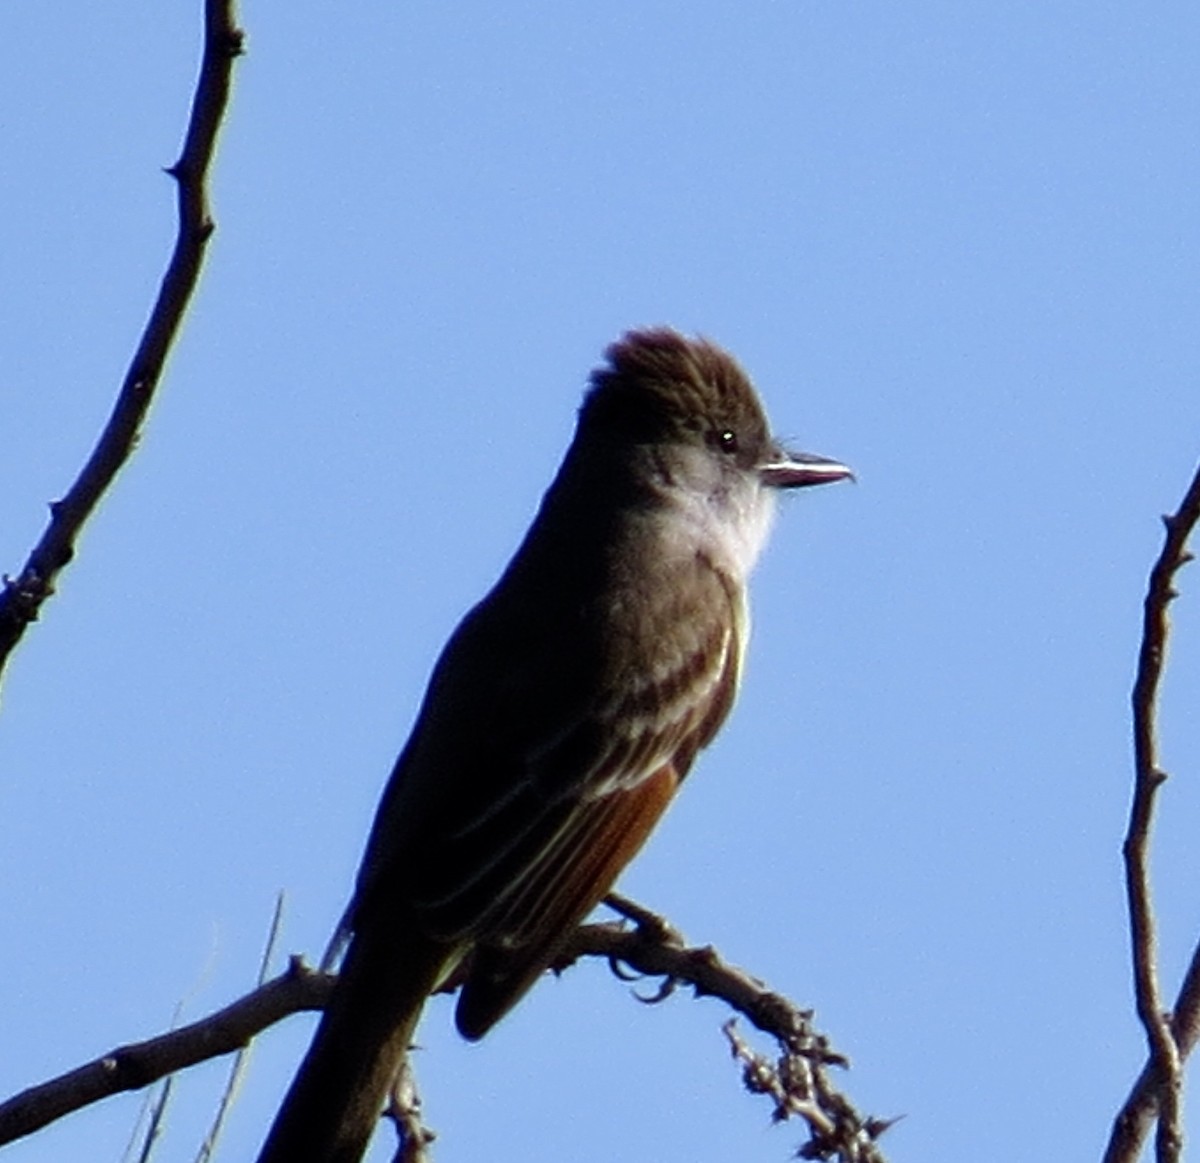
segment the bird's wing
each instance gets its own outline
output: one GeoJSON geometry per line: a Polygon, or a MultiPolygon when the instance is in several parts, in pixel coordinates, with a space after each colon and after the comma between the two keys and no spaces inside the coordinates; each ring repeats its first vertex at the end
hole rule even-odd
{"type": "MultiPolygon", "coordinates": [[[[560,929],[591,908],[638,849],[690,767],[697,752],[708,743],[727,714],[736,693],[740,651],[733,623],[714,624],[709,635],[685,658],[650,681],[632,684],[597,713],[588,731],[603,741],[585,780],[559,811],[543,815],[539,825],[503,863],[508,865],[479,922],[480,933],[514,947],[537,941],[537,934],[549,928],[560,929]]],[[[552,753],[539,759],[543,770],[553,770],[559,757],[552,753]]]]}
{"type": "Polygon", "coordinates": [[[619,872],[641,846],[701,748],[708,743],[733,705],[745,632],[741,588],[702,558],[685,586],[669,575],[628,605],[637,619],[611,615],[599,633],[570,634],[557,627],[537,639],[514,643],[492,636],[512,619],[494,616],[486,600],[459,628],[436,671],[417,726],[382,802],[350,917],[353,929],[371,917],[403,915],[433,937],[475,947],[475,960],[460,1007],[460,1029],[476,1037],[511,1007],[553,956],[555,946],[608,890],[619,872]],[[569,653],[625,635],[613,665],[598,655],[594,669],[569,665],[569,653]],[[460,666],[462,654],[494,660],[492,669],[460,666]],[[583,672],[586,681],[576,688],[571,676],[583,672]]]}
{"type": "Polygon", "coordinates": [[[496,904],[493,914],[483,918],[497,930],[476,940],[456,1009],[456,1024],[465,1038],[478,1040],[521,999],[551,961],[564,940],[602,898],[626,864],[637,853],[674,794],[681,777],[669,761],[634,787],[613,791],[578,808],[562,826],[525,873],[496,904]]]}
{"type": "MultiPolygon", "coordinates": [[[[600,900],[645,841],[689,769],[697,752],[710,741],[734,702],[740,667],[742,618],[732,605],[709,606],[711,617],[694,619],[685,638],[688,648],[651,671],[626,678],[577,730],[529,762],[528,795],[522,797],[531,826],[517,830],[520,840],[504,849],[493,846],[491,864],[454,900],[443,900],[442,908],[460,907],[475,945],[474,960],[456,1012],[460,1030],[468,1037],[479,1037],[521,997],[552,958],[558,945],[600,900]],[[579,740],[591,740],[585,778],[574,780],[575,792],[529,811],[539,787],[564,785],[577,773],[559,771],[560,765],[578,762],[579,740]]],[[[470,844],[487,820],[464,827],[453,843],[470,844]]],[[[722,589],[722,598],[735,603],[740,595],[722,589]]]]}

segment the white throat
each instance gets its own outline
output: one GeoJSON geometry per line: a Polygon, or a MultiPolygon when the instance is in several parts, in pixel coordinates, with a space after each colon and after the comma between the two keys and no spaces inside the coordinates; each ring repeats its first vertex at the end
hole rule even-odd
{"type": "Polygon", "coordinates": [[[715,565],[738,582],[744,582],[758,559],[769,534],[775,510],[774,491],[748,473],[722,473],[720,480],[709,481],[709,488],[697,487],[698,482],[674,482],[665,489],[667,502],[680,519],[673,526],[681,543],[673,548],[689,555],[698,551],[710,557],[715,565]]]}

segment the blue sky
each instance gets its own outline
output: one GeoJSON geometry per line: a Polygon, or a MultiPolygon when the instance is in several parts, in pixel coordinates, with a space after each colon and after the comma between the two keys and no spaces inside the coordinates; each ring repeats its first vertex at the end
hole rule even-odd
{"type": "MultiPolygon", "coordinates": [[[[0,1091],[8,1093],[105,1051],[221,1005],[250,985],[277,890],[288,891],[284,950],[318,952],[344,904],[375,802],[442,640],[503,567],[557,465],[588,370],[625,327],[666,322],[726,344],[753,374],[781,435],[854,464],[860,484],[788,498],[754,585],[755,635],[738,710],[622,887],[806,1005],[854,1064],[845,1088],[870,1113],[907,1116],[886,1138],[892,1163],[1096,1157],[1143,1049],[1131,1004],[1119,855],[1130,781],[1127,705],[1146,571],[1200,453],[1199,14],[1185,3],[831,3],[387,4],[369,0],[332,15],[325,4],[243,5],[248,38],[213,185],[219,234],[140,450],[90,527],[57,595],[7,671],[0,727],[0,1091]]],[[[174,237],[173,189],[159,170],[176,157],[198,58],[199,3],[21,6],[6,11],[0,47],[0,302],[5,448],[0,470],[0,556],[14,573],[105,418],[174,237]]],[[[445,1000],[430,1006],[418,1065],[441,1161],[786,1159],[801,1136],[740,1090],[712,1002],[639,1007],[599,964],[547,981],[481,1046],[456,1041],[445,1000]]],[[[1165,792],[1155,857],[1167,988],[1173,988],[1200,926],[1194,838],[1200,825],[1200,574],[1184,573],[1164,709],[1165,792]]],[[[299,1017],[261,1040],[221,1157],[249,1158],[309,1034],[299,1017]]],[[[120,1156],[139,1105],[137,1096],[112,1100],[6,1152],[15,1163],[120,1156]]],[[[224,1072],[210,1065],[182,1079],[159,1160],[190,1160],[224,1072]]]]}

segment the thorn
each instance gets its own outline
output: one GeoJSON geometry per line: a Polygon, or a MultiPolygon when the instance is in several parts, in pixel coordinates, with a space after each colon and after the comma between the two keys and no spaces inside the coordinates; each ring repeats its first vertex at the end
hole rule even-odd
{"type": "Polygon", "coordinates": [[[873,1140],[877,1140],[880,1136],[897,1123],[903,1120],[906,1116],[902,1114],[888,1119],[873,1117],[868,1118],[864,1126],[867,1135],[873,1140]]]}

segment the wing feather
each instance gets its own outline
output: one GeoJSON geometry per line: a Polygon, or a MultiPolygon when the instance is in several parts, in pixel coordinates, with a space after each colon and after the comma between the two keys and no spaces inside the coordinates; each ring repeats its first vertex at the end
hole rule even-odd
{"type": "Polygon", "coordinates": [[[464,1033],[477,1037],[515,1003],[552,957],[558,941],[594,907],[645,840],[701,748],[710,741],[734,702],[746,633],[742,587],[699,554],[685,564],[665,560],[653,570],[638,562],[636,591],[600,586],[610,602],[603,610],[557,609],[548,595],[548,609],[535,626],[512,616],[505,582],[464,620],[440,660],[416,726],[382,801],[349,917],[350,926],[418,924],[429,936],[475,949],[459,1019],[464,1033]]]}

